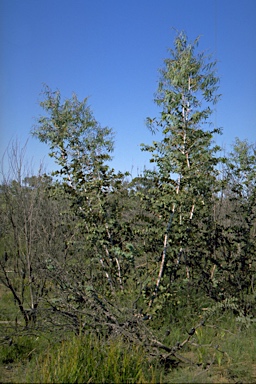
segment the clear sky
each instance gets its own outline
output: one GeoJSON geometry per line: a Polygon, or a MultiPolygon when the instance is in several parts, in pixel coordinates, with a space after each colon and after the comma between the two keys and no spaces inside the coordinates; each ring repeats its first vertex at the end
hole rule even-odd
{"type": "MultiPolygon", "coordinates": [[[[44,82],[54,90],[58,88],[64,98],[69,98],[74,91],[80,99],[89,96],[89,102],[96,118],[102,125],[112,127],[116,134],[113,167],[120,171],[129,170],[135,177],[148,163],[148,155],[140,150],[140,143],[151,143],[154,138],[145,126],[146,117],[154,117],[159,112],[153,101],[159,78],[158,69],[163,66],[163,60],[168,56],[167,49],[173,46],[175,35],[173,28],[185,31],[191,41],[201,34],[199,50],[209,50],[218,61],[218,71],[220,78],[220,91],[223,95],[212,118],[214,123],[223,128],[223,135],[215,140],[228,149],[236,136],[256,143],[256,0],[37,0],[0,0],[0,126],[1,142],[0,151],[1,157],[10,140],[17,139],[22,145],[30,136],[30,132],[36,118],[43,112],[39,106],[40,96],[44,82]]],[[[52,160],[47,156],[48,148],[35,139],[30,137],[27,150],[27,156],[33,159],[36,172],[41,158],[49,171],[53,168],[52,160]]]]}

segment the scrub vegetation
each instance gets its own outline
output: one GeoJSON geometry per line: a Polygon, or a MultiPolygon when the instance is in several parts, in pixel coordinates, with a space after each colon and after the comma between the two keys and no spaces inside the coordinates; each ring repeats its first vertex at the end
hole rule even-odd
{"type": "Polygon", "coordinates": [[[211,117],[219,97],[219,80],[214,59],[198,50],[199,39],[189,43],[186,33],[178,33],[161,70],[155,101],[159,107],[159,116],[147,118],[147,127],[161,139],[142,146],[142,150],[151,153],[152,168],[133,178],[111,168],[111,153],[115,144],[111,128],[101,126],[94,116],[86,98],[80,102],[75,95],[63,101],[60,92],[45,86],[41,103],[43,114],[39,117],[31,134],[49,147],[49,155],[55,159],[57,169],[49,175],[40,170],[33,174],[25,160],[25,149],[14,143],[8,149],[5,156],[10,168],[2,172],[0,190],[0,382],[61,383],[164,383],[168,382],[223,383],[252,382],[256,380],[255,278],[256,238],[256,144],[236,138],[230,153],[225,153],[213,141],[222,130],[212,124],[211,117]]]}

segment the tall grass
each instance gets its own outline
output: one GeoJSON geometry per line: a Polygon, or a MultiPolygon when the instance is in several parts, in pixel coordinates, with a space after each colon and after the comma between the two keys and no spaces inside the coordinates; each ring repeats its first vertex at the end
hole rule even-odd
{"type": "Polygon", "coordinates": [[[232,383],[236,382],[251,383],[256,382],[256,329],[254,323],[246,327],[237,322],[235,316],[229,313],[219,319],[215,318],[216,322],[197,329],[187,348],[183,351],[182,356],[187,358],[191,361],[191,365],[186,364],[185,366],[180,365],[178,368],[168,372],[165,372],[164,381],[171,383],[232,383]]]}
{"type": "Polygon", "coordinates": [[[107,342],[91,334],[86,336],[74,337],[69,341],[65,341],[59,347],[51,348],[42,356],[41,356],[31,365],[27,374],[27,382],[40,383],[48,383],[52,382],[57,383],[135,383],[157,383],[161,382],[161,378],[160,371],[146,360],[142,348],[130,345],[126,345],[123,340],[107,342]]]}

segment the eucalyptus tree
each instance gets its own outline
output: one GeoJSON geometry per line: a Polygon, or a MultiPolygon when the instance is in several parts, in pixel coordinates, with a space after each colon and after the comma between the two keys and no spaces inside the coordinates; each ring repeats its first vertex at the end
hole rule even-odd
{"type": "MultiPolygon", "coordinates": [[[[59,168],[52,174],[56,177],[57,183],[62,188],[56,188],[56,193],[64,193],[65,198],[72,208],[76,217],[82,218],[82,226],[81,220],[74,223],[74,227],[79,226],[77,233],[86,233],[86,241],[81,245],[81,236],[73,241],[77,241],[76,248],[84,247],[85,243],[90,244],[86,251],[93,248],[94,258],[90,251],[90,258],[99,259],[103,265],[103,259],[100,248],[104,248],[108,255],[108,251],[106,244],[107,238],[111,236],[105,220],[104,196],[109,192],[113,172],[109,170],[105,162],[110,159],[110,153],[113,147],[113,139],[111,130],[107,127],[102,128],[95,119],[90,109],[87,105],[87,99],[80,102],[75,95],[62,103],[60,91],[53,92],[49,87],[45,87],[43,94],[45,98],[40,104],[47,115],[39,117],[37,124],[33,131],[33,135],[43,142],[49,145],[50,150],[49,155],[54,158],[59,168]],[[103,240],[100,232],[106,232],[103,240]],[[106,224],[103,230],[100,222],[106,224]]],[[[64,207],[63,216],[65,211],[64,207]]]]}
{"type": "MultiPolygon", "coordinates": [[[[59,259],[52,257],[49,266],[49,276],[56,286],[58,301],[58,305],[50,302],[55,314],[68,315],[78,329],[80,323],[78,319],[83,318],[83,325],[100,317],[99,296],[113,300],[113,308],[119,305],[115,300],[125,292],[127,279],[134,265],[133,247],[131,243],[131,230],[129,220],[124,202],[128,199],[127,190],[125,186],[125,175],[115,172],[109,165],[113,144],[113,133],[110,128],[101,126],[96,120],[88,104],[87,98],[79,102],[76,95],[63,101],[59,91],[52,92],[47,86],[44,91],[44,100],[40,103],[45,113],[38,120],[33,133],[39,140],[49,145],[51,155],[55,160],[58,167],[54,174],[56,182],[56,188],[51,192],[59,201],[62,197],[65,202],[61,212],[64,222],[66,217],[72,225],[71,229],[72,235],[66,245],[65,264],[59,259]]],[[[102,324],[107,319],[101,319],[102,324]]]]}
{"type": "Polygon", "coordinates": [[[214,247],[211,236],[213,225],[212,215],[214,195],[217,191],[217,180],[218,172],[216,167],[219,161],[217,154],[219,147],[214,144],[213,140],[214,134],[220,134],[220,129],[211,126],[210,117],[219,98],[218,89],[219,79],[216,72],[216,62],[208,55],[198,52],[199,37],[191,44],[184,32],[177,34],[174,44],[174,48],[169,50],[170,56],[164,60],[164,66],[160,71],[160,79],[155,101],[161,110],[159,117],[147,118],[147,125],[153,133],[158,132],[162,136],[160,141],[155,141],[150,145],[143,144],[143,150],[152,153],[151,161],[156,166],[151,176],[155,181],[154,195],[151,199],[155,211],[162,219],[162,235],[164,239],[163,249],[157,281],[150,305],[152,305],[160,286],[167,289],[174,280],[179,276],[190,281],[197,275],[197,280],[202,278],[204,272],[209,278],[212,265],[209,261],[214,247]]]}

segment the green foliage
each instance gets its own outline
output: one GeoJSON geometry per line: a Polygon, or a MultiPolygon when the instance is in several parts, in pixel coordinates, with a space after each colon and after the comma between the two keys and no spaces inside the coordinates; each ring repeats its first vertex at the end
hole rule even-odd
{"type": "Polygon", "coordinates": [[[152,132],[161,131],[161,140],[143,146],[143,150],[150,152],[156,169],[145,171],[132,180],[127,180],[123,174],[115,172],[109,165],[114,142],[111,128],[99,125],[85,99],[80,102],[75,95],[63,102],[59,91],[54,92],[45,87],[41,104],[45,114],[39,118],[33,134],[49,146],[49,155],[54,158],[58,167],[51,177],[39,173],[36,177],[23,169],[24,152],[12,147],[9,177],[5,177],[0,190],[0,280],[4,287],[0,292],[1,363],[12,365],[25,360],[29,382],[187,382],[213,382],[251,380],[254,376],[255,354],[255,316],[256,192],[255,145],[237,139],[226,158],[217,157],[219,149],[214,143],[214,135],[220,133],[220,129],[211,126],[210,118],[219,96],[215,61],[205,54],[198,52],[199,38],[191,43],[183,32],[175,38],[174,46],[164,63],[155,100],[160,109],[159,118],[148,118],[147,123],[152,132]]]}
{"type": "Polygon", "coordinates": [[[58,347],[52,348],[49,350],[37,360],[36,364],[31,366],[30,371],[27,375],[27,382],[57,382],[79,383],[88,382],[111,383],[154,383],[162,381],[158,369],[145,360],[143,350],[134,346],[130,346],[121,340],[106,341],[98,338],[92,334],[80,338],[76,337],[69,341],[64,342],[58,347]]]}
{"type": "Polygon", "coordinates": [[[223,188],[216,205],[216,209],[219,226],[219,230],[215,241],[219,243],[219,250],[215,257],[220,260],[216,262],[218,269],[216,275],[216,282],[223,293],[222,297],[235,297],[238,301],[243,309],[245,315],[250,315],[255,316],[254,306],[255,296],[255,291],[254,282],[256,270],[255,260],[256,248],[255,236],[256,226],[256,171],[255,167],[256,161],[256,156],[255,145],[236,139],[231,151],[226,160],[223,175],[223,188]]]}
{"type": "MultiPolygon", "coordinates": [[[[51,149],[50,156],[54,157],[59,165],[63,168],[67,166],[71,170],[74,177],[76,176],[76,181],[79,182],[79,170],[83,173],[91,172],[91,168],[95,166],[95,162],[101,163],[103,159],[109,159],[109,153],[113,147],[113,143],[111,130],[107,127],[103,128],[96,121],[90,109],[87,105],[87,98],[80,103],[75,95],[61,104],[61,96],[59,91],[52,92],[49,87],[45,87],[44,94],[45,100],[41,102],[42,108],[47,112],[48,116],[44,117],[43,116],[38,119],[38,125],[34,130],[33,134],[38,137],[40,141],[49,144],[51,149]],[[77,161],[82,159],[82,163],[77,161]]],[[[63,169],[57,172],[57,174],[62,173],[67,174],[63,169]]]]}
{"type": "Polygon", "coordinates": [[[160,129],[162,134],[162,140],[158,142],[154,141],[152,145],[143,145],[143,149],[152,153],[151,161],[156,164],[156,168],[151,174],[154,184],[148,197],[152,202],[151,208],[153,212],[162,218],[161,228],[163,237],[165,236],[161,266],[155,292],[160,289],[160,284],[166,288],[171,287],[173,281],[182,278],[189,278],[199,282],[203,277],[202,272],[209,276],[212,264],[209,260],[214,248],[212,240],[212,232],[214,231],[213,212],[214,196],[219,188],[217,179],[218,173],[216,166],[220,160],[215,154],[220,148],[213,145],[213,134],[220,133],[220,129],[204,130],[203,125],[210,124],[208,119],[212,112],[211,105],[216,103],[219,96],[216,94],[219,80],[215,72],[215,62],[210,60],[206,55],[196,52],[198,38],[194,43],[189,43],[185,34],[181,33],[175,38],[174,49],[170,51],[171,58],[165,59],[165,67],[161,71],[161,77],[155,101],[161,108],[160,119],[148,118],[148,126],[153,132],[160,129]]]}
{"type": "MultiPolygon", "coordinates": [[[[62,102],[60,92],[52,92],[47,86],[44,92],[45,100],[40,103],[47,115],[39,118],[37,126],[33,133],[40,140],[50,145],[50,156],[54,157],[60,169],[55,172],[59,182],[56,186],[55,195],[58,199],[64,195],[67,203],[67,208],[62,214],[72,214],[74,218],[72,225],[75,234],[67,245],[70,251],[78,255],[71,259],[78,265],[85,264],[87,271],[97,279],[104,274],[106,279],[102,281],[102,286],[111,290],[122,289],[126,271],[129,270],[132,257],[127,257],[125,241],[123,234],[128,229],[121,225],[123,214],[122,194],[126,194],[123,184],[124,175],[120,173],[116,175],[106,162],[111,159],[110,154],[113,147],[113,135],[111,129],[101,127],[94,117],[90,109],[87,105],[87,98],[80,103],[75,95],[69,100],[62,102]],[[77,254],[78,249],[81,253],[77,254]]],[[[86,281],[91,280],[87,275],[86,281]]]]}

